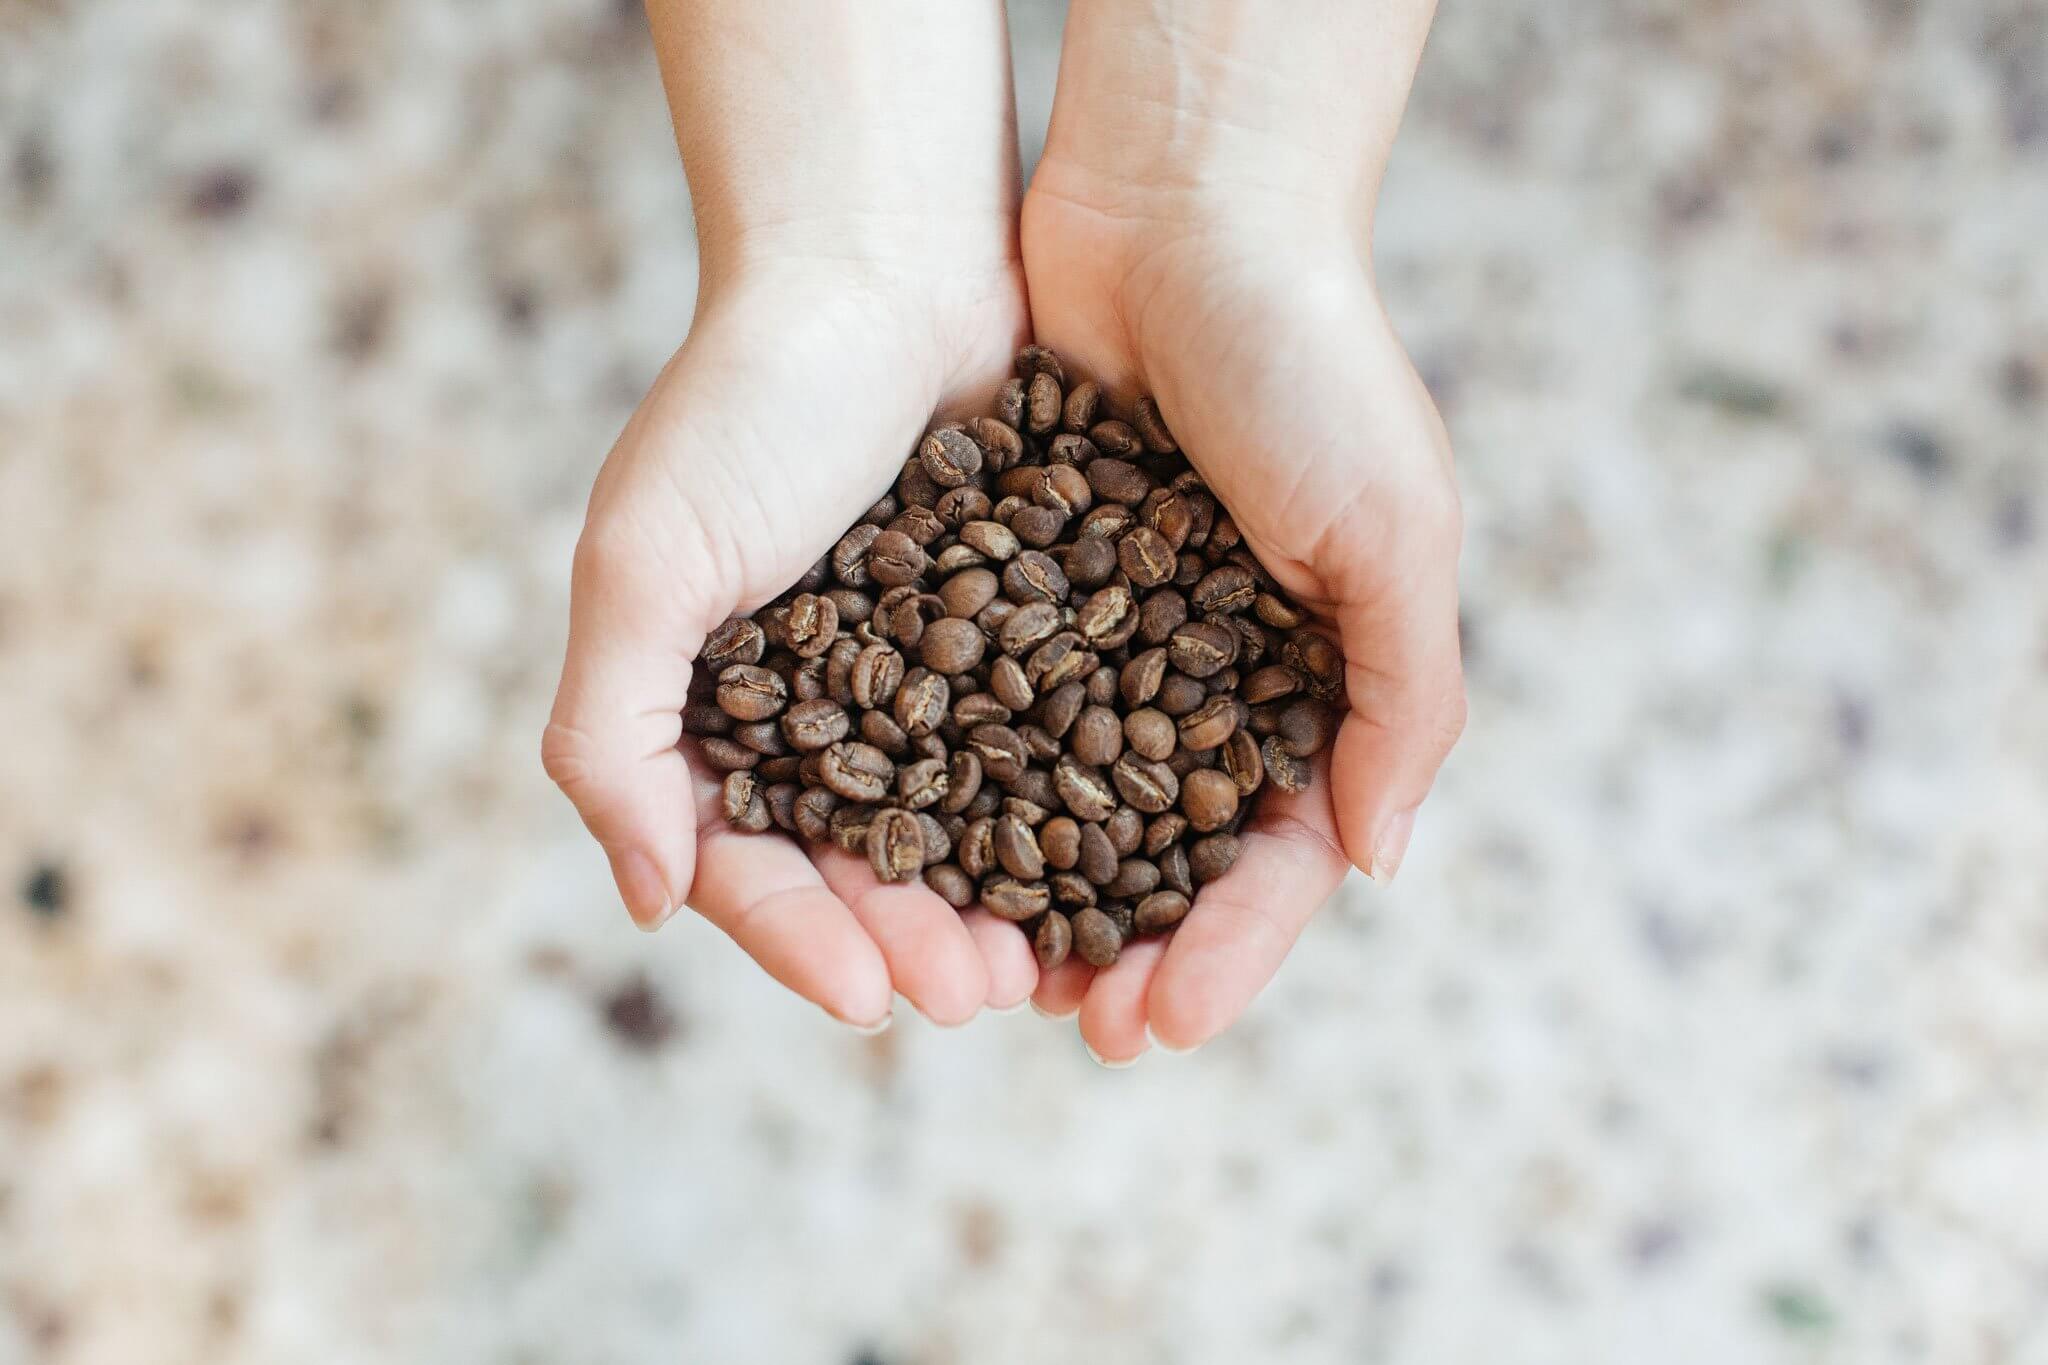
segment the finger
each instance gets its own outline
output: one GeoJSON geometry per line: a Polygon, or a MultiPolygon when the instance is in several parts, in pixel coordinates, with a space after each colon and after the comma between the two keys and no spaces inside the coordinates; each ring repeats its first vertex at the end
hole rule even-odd
{"type": "Polygon", "coordinates": [[[976,906],[960,914],[960,918],[982,954],[989,981],[986,1003],[993,1011],[1008,1012],[1023,1005],[1038,984],[1039,972],[1031,945],[1017,925],[1000,919],[976,906]]]}
{"type": "Polygon", "coordinates": [[[896,990],[930,1020],[948,1028],[971,1021],[989,995],[989,975],[982,953],[956,910],[922,884],[885,884],[878,881],[867,863],[833,846],[817,849],[813,856],[827,886],[841,899],[883,954],[896,990]]]}
{"type": "Polygon", "coordinates": [[[1032,1004],[1039,1013],[1049,1018],[1062,1019],[1072,1016],[1080,1009],[1096,969],[1078,957],[1071,956],[1050,971],[1041,973],[1040,980],[1032,996],[1032,1004]]]}
{"type": "Polygon", "coordinates": [[[876,1029],[889,1018],[892,995],[890,974],[883,955],[843,902],[833,894],[801,847],[782,835],[747,835],[728,826],[718,814],[719,785],[704,777],[695,782],[698,825],[703,832],[697,848],[697,875],[689,904],[726,934],[777,980],[843,1022],[860,1029],[876,1029]]]}
{"type": "Polygon", "coordinates": [[[1179,1051],[1200,1045],[1233,1024],[1274,975],[1307,922],[1341,882],[1350,864],[1337,842],[1329,785],[1320,774],[1307,790],[1296,795],[1268,789],[1260,795],[1259,813],[1241,832],[1241,857],[1225,876],[1202,887],[1188,916],[1173,932],[1146,996],[1146,1015],[1154,1038],[1164,1048],[1179,1051]]]}
{"type": "Polygon", "coordinates": [[[643,928],[656,928],[684,902],[695,872],[695,835],[689,771],[676,746],[694,658],[705,631],[679,587],[657,587],[636,555],[588,531],[577,551],[572,580],[570,635],[563,673],[542,744],[543,765],[605,850],[627,910],[643,928]]]}
{"type": "Polygon", "coordinates": [[[1331,763],[1339,840],[1353,863],[1383,885],[1392,879],[1404,855],[1415,816],[1465,725],[1466,705],[1461,662],[1454,564],[1446,562],[1374,601],[1339,610],[1350,711],[1339,728],[1331,763]]]}
{"type": "Polygon", "coordinates": [[[1166,951],[1167,940],[1148,938],[1125,945],[1114,964],[1096,971],[1080,1007],[1079,1031],[1092,1057],[1105,1066],[1116,1068],[1134,1063],[1149,1047],[1147,1032],[1147,994],[1166,951]]]}

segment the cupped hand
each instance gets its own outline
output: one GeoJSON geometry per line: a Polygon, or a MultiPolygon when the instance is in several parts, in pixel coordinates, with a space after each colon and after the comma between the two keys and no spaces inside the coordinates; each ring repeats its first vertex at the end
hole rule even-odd
{"type": "Polygon", "coordinates": [[[1075,960],[1046,975],[1034,999],[1049,1014],[1079,1012],[1081,1033],[1096,1056],[1118,1062],[1137,1057],[1151,1037],[1170,1049],[1194,1047],[1233,1023],[1277,969],[1308,919],[1354,865],[1384,883],[1399,866],[1417,811],[1465,721],[1456,600],[1461,518],[1446,434],[1433,405],[1382,311],[1371,278],[1363,228],[1288,198],[1247,194],[1219,209],[1207,196],[1134,193],[1047,156],[1024,202],[1021,239],[1037,338],[1123,396],[1153,393],[1173,434],[1280,584],[1326,619],[1345,656],[1348,714],[1311,787],[1299,795],[1265,791],[1232,872],[1202,889],[1191,913],[1169,939],[1137,942],[1100,973],[1075,960]]]}
{"type": "Polygon", "coordinates": [[[1022,286],[1014,261],[975,262],[955,269],[933,255],[890,267],[826,252],[747,267],[705,286],[690,334],[627,425],[598,476],[574,562],[568,655],[543,745],[543,761],[606,852],[622,898],[636,922],[652,930],[686,903],[728,933],[775,978],[856,1028],[886,1022],[895,990],[939,1023],[963,1023],[982,1007],[1020,1005],[1038,981],[1036,965],[1021,933],[979,911],[963,916],[921,885],[881,887],[864,863],[838,850],[739,834],[718,818],[719,776],[678,739],[694,659],[711,629],[786,590],[886,490],[933,412],[987,394],[1003,377],[1024,327],[1022,286]]]}

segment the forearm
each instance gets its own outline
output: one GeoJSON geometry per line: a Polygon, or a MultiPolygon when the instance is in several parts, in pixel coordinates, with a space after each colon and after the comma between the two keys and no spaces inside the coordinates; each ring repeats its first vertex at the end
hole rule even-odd
{"type": "Polygon", "coordinates": [[[692,196],[707,277],[765,255],[945,264],[1008,257],[1017,189],[1006,32],[1000,0],[951,0],[938,6],[905,0],[647,0],[650,22],[692,196]]]}
{"type": "Polygon", "coordinates": [[[1099,204],[1121,195],[1134,212],[1145,212],[1147,199],[1240,196],[1328,207],[1353,222],[1367,222],[1434,11],[1432,0],[1073,0],[1046,156],[1054,175],[1072,180],[1072,191],[1099,204]]]}

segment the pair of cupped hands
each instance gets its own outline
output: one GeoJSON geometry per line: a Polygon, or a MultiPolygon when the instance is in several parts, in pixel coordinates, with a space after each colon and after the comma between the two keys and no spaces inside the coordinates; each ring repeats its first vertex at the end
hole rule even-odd
{"type": "MultiPolygon", "coordinates": [[[[1088,1050],[1109,1065],[1201,1044],[1233,1023],[1276,971],[1306,922],[1353,866],[1384,883],[1399,867],[1418,809],[1464,722],[1456,584],[1461,522],[1447,439],[1435,409],[1382,310],[1372,280],[1362,196],[1277,189],[1252,158],[1187,177],[1166,157],[1092,156],[1063,87],[1049,147],[1019,204],[1014,169],[934,181],[897,201],[881,186],[845,189],[839,203],[744,224],[750,199],[690,138],[691,108],[665,58],[699,218],[704,261],[695,321],[601,468],[575,558],[568,657],[543,746],[544,763],[602,845],[633,920],[653,930],[685,904],[721,928],[777,980],[857,1030],[885,1026],[897,995],[943,1026],[1032,1002],[1051,1016],[1076,1015],[1088,1050]],[[735,832],[719,817],[719,777],[678,742],[693,660],[709,630],[781,593],[885,491],[934,416],[983,410],[1021,343],[1034,338],[1124,402],[1150,392],[1189,458],[1284,588],[1323,617],[1346,656],[1348,715],[1308,791],[1262,793],[1233,871],[1204,889],[1170,937],[1134,941],[1102,971],[1073,958],[1043,974],[1021,929],[977,908],[961,914],[922,885],[881,885],[864,862],[834,847],[735,832]]],[[[980,135],[1005,158],[1011,132],[1001,108],[980,135]]]]}

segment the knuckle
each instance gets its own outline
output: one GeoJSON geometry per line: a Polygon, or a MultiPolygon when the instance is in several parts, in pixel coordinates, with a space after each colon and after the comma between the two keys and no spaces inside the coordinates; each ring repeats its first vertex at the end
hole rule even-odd
{"type": "Polygon", "coordinates": [[[550,721],[544,730],[541,745],[542,764],[550,780],[573,798],[592,781],[594,770],[594,745],[587,733],[564,722],[550,721]]]}

